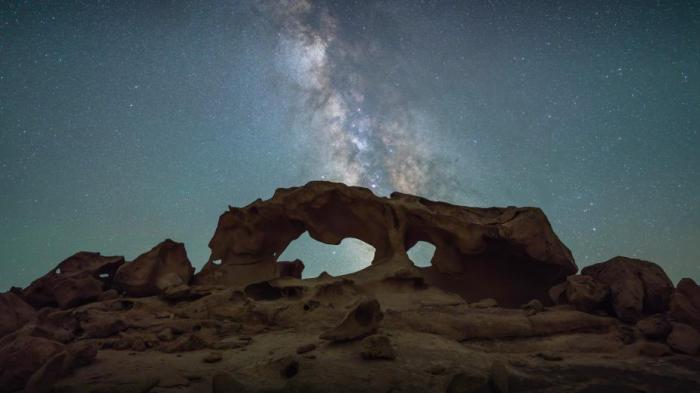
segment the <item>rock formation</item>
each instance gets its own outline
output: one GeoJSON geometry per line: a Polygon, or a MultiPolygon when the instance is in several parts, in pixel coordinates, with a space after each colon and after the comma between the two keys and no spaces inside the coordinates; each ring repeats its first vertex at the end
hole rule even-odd
{"type": "Polygon", "coordinates": [[[270,200],[230,209],[222,215],[210,244],[211,259],[201,272],[195,276],[183,244],[168,239],[132,261],[85,252],[75,254],[26,288],[0,294],[0,392],[273,392],[645,392],[700,392],[699,288],[692,279],[683,279],[675,289],[658,264],[620,257],[584,268],[580,276],[569,251],[557,238],[542,211],[532,208],[467,208],[401,194],[381,199],[365,189],[314,181],[303,187],[278,190],[270,200]],[[363,240],[377,249],[371,267],[337,278],[326,273],[302,280],[303,261],[277,261],[287,245],[306,231],[318,241],[337,245],[346,236],[363,240]],[[430,268],[416,268],[405,253],[418,241],[427,241],[437,246],[430,268]]]}
{"type": "Polygon", "coordinates": [[[419,241],[425,241],[437,246],[430,267],[424,270],[424,278],[435,286],[457,292],[467,299],[476,300],[480,297],[492,297],[505,304],[517,305],[535,298],[547,300],[546,290],[577,270],[570,252],[556,236],[542,211],[535,208],[467,208],[394,192],[390,198],[377,197],[368,189],[327,182],[312,182],[303,187],[278,189],[269,201],[258,200],[243,208],[231,208],[220,217],[215,233],[209,244],[212,251],[210,260],[196,277],[196,284],[241,286],[278,277],[277,258],[292,241],[307,231],[312,238],[327,244],[338,244],[344,239],[350,237],[364,241],[376,249],[372,265],[388,264],[411,265],[406,252],[419,241]]]}

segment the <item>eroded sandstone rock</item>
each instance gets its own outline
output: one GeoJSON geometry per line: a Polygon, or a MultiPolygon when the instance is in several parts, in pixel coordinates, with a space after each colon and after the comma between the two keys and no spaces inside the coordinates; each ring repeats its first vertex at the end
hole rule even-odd
{"type": "Polygon", "coordinates": [[[388,198],[379,198],[367,189],[328,182],[311,182],[302,187],[278,189],[272,198],[266,201],[258,200],[243,208],[232,208],[220,216],[217,229],[209,244],[212,251],[210,260],[196,277],[196,284],[243,286],[275,278],[281,274],[276,259],[292,241],[307,231],[312,238],[324,243],[337,244],[349,237],[360,239],[376,249],[372,265],[391,263],[410,266],[406,251],[422,240],[437,246],[431,267],[423,269],[423,274],[429,284],[457,293],[470,300],[494,296],[500,303],[518,305],[535,298],[546,300],[546,290],[577,270],[570,252],[556,236],[541,210],[534,208],[471,208],[430,201],[419,197],[397,193],[388,198]]]}
{"type": "Polygon", "coordinates": [[[320,336],[323,339],[334,341],[348,341],[364,337],[376,331],[383,317],[379,302],[373,298],[368,298],[362,300],[348,312],[339,325],[327,331],[320,336]]]}
{"type": "Polygon", "coordinates": [[[65,309],[97,300],[105,290],[109,289],[114,275],[117,269],[124,264],[124,258],[120,256],[103,256],[99,253],[87,252],[79,252],[61,262],[50,272],[33,282],[22,291],[22,296],[28,303],[37,308],[48,306],[57,306],[65,309]]]}
{"type": "Polygon", "coordinates": [[[623,257],[616,257],[607,261],[589,266],[583,269],[581,273],[592,277],[597,281],[610,287],[612,306],[618,318],[628,322],[636,321],[644,315],[664,312],[668,310],[670,298],[673,291],[673,285],[663,270],[657,265],[651,262],[623,257]]]}
{"type": "Polygon", "coordinates": [[[27,382],[35,372],[43,366],[47,361],[64,348],[62,344],[54,341],[39,337],[25,336],[21,336],[0,348],[0,393],[13,392],[23,388],[27,382]]]}
{"type": "Polygon", "coordinates": [[[700,333],[691,326],[680,323],[672,323],[672,330],[667,339],[668,345],[673,349],[679,352],[691,355],[695,355],[700,353],[700,333]]]}
{"type": "Polygon", "coordinates": [[[14,293],[10,292],[0,294],[0,337],[15,331],[31,320],[35,318],[36,312],[33,307],[32,307],[14,293]]]}
{"type": "Polygon", "coordinates": [[[277,262],[277,265],[280,277],[291,277],[301,279],[303,271],[305,267],[304,263],[300,259],[296,259],[293,261],[281,261],[277,262]]]}
{"type": "Polygon", "coordinates": [[[115,283],[130,296],[150,296],[164,293],[168,288],[188,285],[192,278],[194,270],[188,258],[183,244],[167,239],[147,252],[137,257],[133,262],[127,263],[120,267],[115,276],[115,283]]]}
{"type": "Polygon", "coordinates": [[[700,330],[700,287],[691,278],[682,278],[679,282],[671,298],[669,316],[676,321],[686,323],[700,330]]]}
{"type": "Polygon", "coordinates": [[[589,312],[599,308],[603,302],[608,297],[609,289],[606,285],[596,281],[593,277],[585,275],[573,275],[566,278],[565,291],[566,300],[578,310],[589,312]]]}

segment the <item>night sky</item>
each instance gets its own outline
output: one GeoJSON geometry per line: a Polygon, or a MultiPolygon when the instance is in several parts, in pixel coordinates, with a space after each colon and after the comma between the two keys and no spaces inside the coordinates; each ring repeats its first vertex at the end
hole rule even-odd
{"type": "MultiPolygon", "coordinates": [[[[0,290],[27,284],[79,249],[134,257],[168,237],[185,243],[192,263],[200,268],[209,256],[208,244],[219,216],[229,205],[243,206],[258,198],[269,198],[276,188],[301,185],[315,178],[371,187],[380,196],[396,190],[469,206],[539,206],[545,211],[561,239],[572,249],[579,268],[620,254],[658,262],[675,281],[686,275],[700,280],[700,3],[627,1],[545,2],[488,1],[360,2],[122,1],[1,2],[0,7],[0,290]]],[[[304,235],[285,252],[282,259],[304,259],[309,277],[326,270],[333,274],[353,271],[370,263],[371,248],[349,238],[339,246],[322,245],[304,235]]]]}

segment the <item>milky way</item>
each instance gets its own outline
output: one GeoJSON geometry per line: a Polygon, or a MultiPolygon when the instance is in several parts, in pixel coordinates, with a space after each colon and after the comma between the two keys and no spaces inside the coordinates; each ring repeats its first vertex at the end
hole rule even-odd
{"type": "Polygon", "coordinates": [[[381,91],[380,101],[386,102],[381,113],[371,113],[365,102],[367,82],[361,72],[353,68],[351,64],[371,61],[371,49],[346,43],[336,34],[337,22],[325,7],[313,7],[310,1],[298,2],[282,2],[271,9],[272,13],[282,25],[277,61],[281,69],[301,92],[302,99],[296,109],[295,125],[301,135],[298,140],[302,149],[308,150],[308,176],[372,188],[376,193],[387,194],[393,190],[415,194],[426,193],[428,184],[449,183],[440,172],[430,170],[434,154],[427,121],[421,119],[414,108],[402,104],[394,98],[398,93],[386,85],[379,89],[373,85],[372,90],[381,91]]]}

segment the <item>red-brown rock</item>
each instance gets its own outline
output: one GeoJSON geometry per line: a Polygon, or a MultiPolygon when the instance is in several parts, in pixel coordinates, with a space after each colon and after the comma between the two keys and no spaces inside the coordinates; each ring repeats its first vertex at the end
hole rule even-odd
{"type": "Polygon", "coordinates": [[[583,311],[590,312],[600,307],[604,300],[608,297],[609,289],[606,285],[598,282],[590,276],[584,275],[573,275],[568,277],[566,281],[565,292],[567,301],[577,309],[583,311]]]}
{"type": "Polygon", "coordinates": [[[678,352],[691,355],[695,355],[700,353],[700,333],[691,326],[680,323],[672,323],[672,330],[667,339],[668,345],[673,349],[678,352]]]}
{"type": "Polygon", "coordinates": [[[302,187],[278,189],[272,198],[266,201],[258,200],[243,208],[232,208],[220,216],[216,231],[209,244],[212,252],[209,261],[195,279],[197,284],[244,286],[278,277],[277,258],[292,241],[307,231],[312,238],[327,244],[338,244],[348,236],[361,240],[376,248],[372,265],[390,263],[411,266],[406,251],[420,241],[425,241],[437,246],[431,267],[422,270],[427,283],[457,293],[470,301],[492,296],[505,305],[518,305],[535,298],[546,301],[549,288],[577,270],[570,252],[554,233],[547,219],[539,208],[472,208],[452,205],[394,192],[389,199],[377,197],[369,189],[328,182],[311,182],[302,187]]]}
{"type": "Polygon", "coordinates": [[[127,263],[120,267],[115,276],[115,284],[130,296],[151,296],[164,293],[167,288],[189,284],[195,271],[189,260],[183,243],[178,243],[167,239],[147,252],[139,256],[132,262],[127,263]]]}
{"type": "Polygon", "coordinates": [[[11,392],[22,389],[33,374],[52,357],[63,349],[63,345],[57,342],[38,337],[22,336],[0,348],[0,393],[11,392]]]}
{"type": "Polygon", "coordinates": [[[691,278],[682,278],[679,282],[671,298],[670,307],[670,317],[676,321],[686,323],[700,330],[700,287],[691,278]]]}
{"type": "Polygon", "coordinates": [[[15,331],[34,318],[36,313],[34,309],[17,295],[11,292],[9,292],[0,294],[0,337],[15,331]]]}
{"type": "Polygon", "coordinates": [[[651,262],[623,257],[616,257],[607,261],[586,267],[581,274],[591,276],[597,281],[610,286],[612,307],[619,319],[629,322],[635,321],[644,315],[664,312],[668,310],[670,298],[673,291],[673,285],[663,270],[657,265],[651,262]]]}
{"type": "Polygon", "coordinates": [[[37,308],[48,306],[57,306],[64,309],[73,307],[97,300],[104,291],[110,287],[114,273],[124,262],[124,258],[120,256],[102,256],[98,253],[90,252],[79,252],[65,260],[48,273],[35,281],[22,291],[22,296],[28,303],[37,308]]]}
{"type": "Polygon", "coordinates": [[[278,271],[280,277],[291,277],[301,279],[303,271],[305,267],[304,263],[300,259],[296,259],[293,261],[281,261],[277,262],[278,271]]]}

